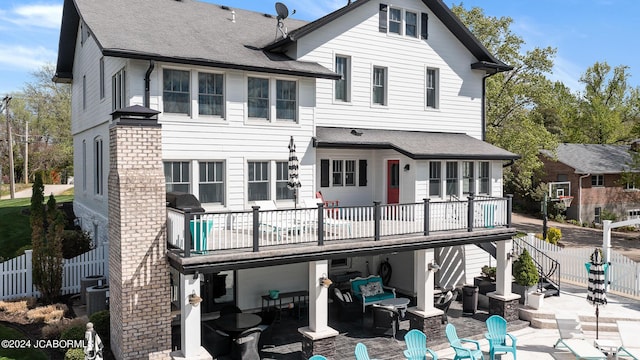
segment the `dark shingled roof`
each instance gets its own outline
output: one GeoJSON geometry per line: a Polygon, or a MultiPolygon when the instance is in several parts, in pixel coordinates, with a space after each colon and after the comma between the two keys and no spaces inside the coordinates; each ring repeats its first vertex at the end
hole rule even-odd
{"type": "MultiPolygon", "coordinates": [[[[110,56],[190,64],[332,79],[340,77],[334,72],[316,63],[293,60],[285,55],[273,52],[263,51],[262,48],[276,40],[277,19],[260,13],[240,9],[225,9],[218,5],[191,0],[65,0],[56,77],[71,79],[79,14],[90,30],[105,56],[110,56]],[[232,10],[235,14],[236,21],[232,23],[232,10]]],[[[286,25],[290,31],[307,23],[287,18],[286,25]]]]}
{"type": "Polygon", "coordinates": [[[520,156],[465,134],[457,133],[447,133],[389,130],[324,127],[317,127],[314,145],[319,148],[385,149],[393,149],[413,159],[448,159],[471,160],[517,160],[520,156]]]}
{"type": "MultiPolygon", "coordinates": [[[[557,161],[574,168],[576,174],[615,174],[624,172],[630,170],[628,165],[631,161],[630,146],[626,145],[579,144],[561,143],[557,149],[557,161]]],[[[555,159],[553,152],[548,150],[542,150],[541,153],[551,159],[555,159]]]]}

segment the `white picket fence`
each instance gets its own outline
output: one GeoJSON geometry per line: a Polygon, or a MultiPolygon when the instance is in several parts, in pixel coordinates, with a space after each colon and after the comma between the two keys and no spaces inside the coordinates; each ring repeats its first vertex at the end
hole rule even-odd
{"type": "MultiPolygon", "coordinates": [[[[535,247],[560,263],[560,271],[562,279],[587,286],[588,282],[588,273],[584,264],[589,261],[589,259],[595,248],[564,248],[548,243],[530,234],[523,238],[535,247]]],[[[610,281],[609,290],[623,294],[635,296],[640,296],[640,264],[630,259],[623,255],[612,250],[610,257],[610,265],[607,270],[610,281]]]]}
{"type": "MultiPolygon", "coordinates": [[[[11,259],[0,264],[0,300],[7,300],[26,297],[39,296],[39,293],[33,285],[32,276],[32,250],[26,250],[25,254],[11,259]]],[[[73,258],[64,261],[62,295],[71,294],[80,292],[81,278],[94,275],[105,275],[107,270],[107,253],[106,244],[103,244],[90,251],[73,258]]]]}

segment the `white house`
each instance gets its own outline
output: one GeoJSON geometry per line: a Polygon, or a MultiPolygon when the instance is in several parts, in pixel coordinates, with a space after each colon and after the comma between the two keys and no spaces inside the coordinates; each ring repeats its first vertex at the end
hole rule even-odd
{"type": "MultiPolygon", "coordinates": [[[[393,243],[318,249],[294,253],[285,250],[268,258],[260,253],[242,262],[217,257],[214,244],[201,256],[168,252],[176,283],[200,291],[184,277],[197,271],[226,275],[226,295],[221,298],[248,310],[261,308],[260,298],[272,285],[264,279],[286,279],[280,290],[317,289],[317,275],[354,271],[375,273],[380,262],[387,257],[395,270],[389,284],[418,297],[417,313],[433,311],[420,267],[435,260],[444,265],[436,280],[449,287],[469,282],[491,258],[474,243],[498,241],[498,266],[508,273],[506,252],[510,251],[509,202],[502,194],[502,167],[519,156],[484,142],[484,78],[511,68],[493,57],[440,0],[355,1],[311,23],[191,0],[65,0],[55,81],[73,83],[72,130],[74,136],[75,210],[85,228],[100,242],[108,242],[109,128],[114,125],[111,113],[139,104],[159,112],[166,190],[194,193],[208,214],[250,214],[255,201],[274,200],[279,209],[299,208],[320,190],[325,200],[338,200],[343,214],[369,211],[375,201],[385,206],[401,203],[418,210],[425,204],[445,218],[453,210],[471,232],[446,227],[435,237],[427,231],[382,232],[391,241],[400,234],[419,233],[418,237],[393,243]],[[300,161],[298,202],[286,185],[288,177],[289,138],[293,137],[300,161]],[[491,213],[475,211],[485,226],[479,230],[471,222],[476,205],[465,201],[472,194],[491,202],[491,213]],[[462,261],[464,271],[447,271],[447,261],[462,261]]],[[[326,325],[326,302],[311,306],[309,338],[330,332],[326,325]]],[[[341,216],[344,238],[380,238],[381,232],[356,234],[366,222],[350,223],[356,215],[341,216]]],[[[189,357],[196,345],[182,341],[183,356],[189,357]]],[[[499,286],[500,295],[510,295],[510,285],[499,286]]],[[[341,236],[327,235],[327,240],[339,241],[341,236]]],[[[425,218],[420,209],[412,219],[425,218]]],[[[183,310],[190,305],[176,302],[183,310]]]]}

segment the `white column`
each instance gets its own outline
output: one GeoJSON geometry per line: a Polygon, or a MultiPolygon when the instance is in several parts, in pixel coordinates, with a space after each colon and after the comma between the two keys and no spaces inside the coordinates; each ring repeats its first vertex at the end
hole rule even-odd
{"type": "Polygon", "coordinates": [[[512,290],[512,263],[513,259],[507,257],[507,254],[512,254],[513,242],[510,238],[509,240],[499,241],[496,244],[497,250],[496,257],[497,261],[496,272],[496,294],[501,296],[510,295],[512,290]]]}
{"type": "Polygon", "coordinates": [[[200,304],[196,305],[190,305],[189,300],[190,295],[193,294],[200,296],[200,276],[180,274],[181,313],[181,351],[172,353],[171,356],[172,359],[212,359],[208,353],[201,345],[201,309],[200,304]]]}
{"type": "Polygon", "coordinates": [[[434,295],[435,275],[433,271],[429,270],[429,264],[434,263],[435,255],[434,249],[427,249],[425,250],[418,250],[414,252],[415,262],[414,260],[415,268],[416,289],[417,295],[417,310],[422,311],[428,311],[434,309],[434,304],[433,299],[434,295]]]}
{"type": "Polygon", "coordinates": [[[323,339],[329,337],[337,336],[338,332],[328,326],[328,289],[320,284],[320,279],[328,276],[328,260],[309,261],[308,281],[309,297],[309,326],[297,329],[304,335],[313,340],[323,339]]]}

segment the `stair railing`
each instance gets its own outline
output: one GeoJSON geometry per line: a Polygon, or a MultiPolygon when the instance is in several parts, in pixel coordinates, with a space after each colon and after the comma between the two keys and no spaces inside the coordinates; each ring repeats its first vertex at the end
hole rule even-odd
{"type": "Polygon", "coordinates": [[[515,248],[518,253],[522,253],[522,250],[526,248],[530,254],[538,270],[540,279],[538,285],[538,289],[542,291],[544,282],[547,282],[557,290],[555,296],[559,296],[560,292],[560,266],[559,262],[538,249],[524,238],[516,238],[513,243],[515,248]]]}

